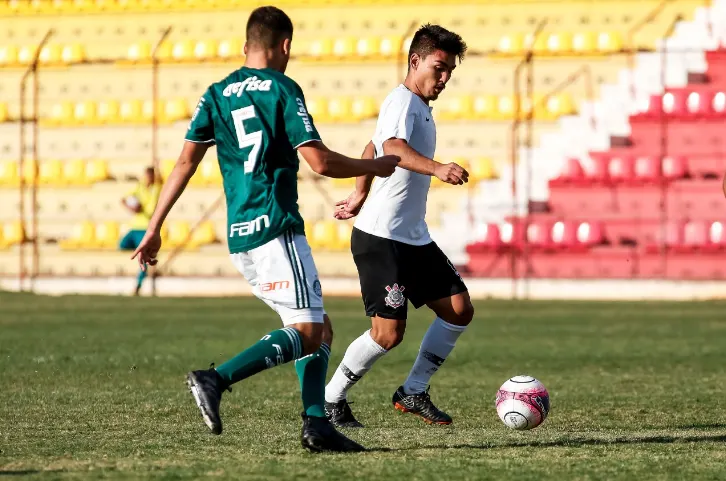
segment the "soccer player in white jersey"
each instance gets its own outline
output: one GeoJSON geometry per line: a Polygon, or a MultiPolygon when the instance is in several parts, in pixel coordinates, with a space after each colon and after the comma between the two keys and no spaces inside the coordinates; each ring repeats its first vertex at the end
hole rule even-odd
{"type": "Polygon", "coordinates": [[[416,309],[426,304],[436,315],[423,340],[420,350],[408,377],[393,395],[393,406],[400,411],[413,413],[431,424],[451,424],[452,418],[433,404],[428,393],[430,379],[443,363],[475,314],[466,286],[451,262],[430,237],[425,219],[427,197],[432,175],[454,186],[468,182],[468,172],[455,163],[443,164],[435,161],[436,131],[430,105],[443,91],[456,66],[464,57],[466,46],[460,36],[437,25],[425,25],[416,32],[409,51],[409,69],[404,83],[395,88],[384,101],[378,119],[375,134],[364,155],[370,158],[391,154],[399,155],[401,160],[392,177],[377,180],[371,191],[372,176],[358,177],[355,190],[348,199],[337,204],[335,215],[338,219],[347,219],[359,214],[352,233],[351,248],[357,266],[366,313],[372,320],[372,328],[364,333],[349,346],[340,365],[326,387],[326,413],[337,427],[363,427],[353,416],[347,401],[347,392],[372,366],[376,361],[402,341],[406,325],[408,299],[416,309]]]}

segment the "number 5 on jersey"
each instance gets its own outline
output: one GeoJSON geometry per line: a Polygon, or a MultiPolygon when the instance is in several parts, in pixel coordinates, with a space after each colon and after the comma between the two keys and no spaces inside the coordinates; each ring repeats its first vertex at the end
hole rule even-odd
{"type": "Polygon", "coordinates": [[[252,146],[247,159],[244,163],[244,173],[248,174],[253,172],[256,164],[262,141],[262,132],[258,131],[249,133],[245,132],[243,121],[255,117],[254,105],[241,108],[231,111],[239,144],[240,149],[247,147],[252,146]]]}

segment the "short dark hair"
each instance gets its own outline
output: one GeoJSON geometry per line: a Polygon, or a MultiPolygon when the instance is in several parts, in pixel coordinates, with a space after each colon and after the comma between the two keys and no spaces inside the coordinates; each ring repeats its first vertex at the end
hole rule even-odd
{"type": "Polygon", "coordinates": [[[277,7],[270,6],[256,8],[251,14],[248,20],[246,28],[246,35],[247,43],[258,47],[267,48],[273,48],[279,44],[284,38],[292,38],[293,30],[293,25],[291,20],[287,14],[277,7]]]}
{"type": "Polygon", "coordinates": [[[424,24],[414,35],[409,51],[409,60],[413,53],[418,54],[422,59],[437,50],[441,50],[447,53],[456,55],[459,61],[462,62],[466,53],[467,47],[461,36],[438,25],[424,24]]]}

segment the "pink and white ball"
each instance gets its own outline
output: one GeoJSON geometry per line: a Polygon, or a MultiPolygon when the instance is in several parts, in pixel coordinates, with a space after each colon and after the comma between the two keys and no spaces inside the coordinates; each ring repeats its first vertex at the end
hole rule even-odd
{"type": "Polygon", "coordinates": [[[496,396],[495,404],[498,415],[504,424],[511,429],[520,430],[527,430],[535,428],[544,422],[550,410],[549,395],[544,385],[532,376],[520,375],[507,380],[500,388],[496,396]]]}

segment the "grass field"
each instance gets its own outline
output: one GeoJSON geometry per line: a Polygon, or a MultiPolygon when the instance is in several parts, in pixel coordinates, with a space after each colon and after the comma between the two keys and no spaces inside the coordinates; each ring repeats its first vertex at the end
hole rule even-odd
{"type": "MultiPolygon", "coordinates": [[[[349,433],[371,449],[360,455],[311,455],[299,447],[300,409],[297,381],[292,366],[278,367],[237,385],[221,404],[226,433],[216,438],[208,433],[183,383],[185,371],[221,362],[280,325],[265,305],[253,299],[139,299],[71,296],[58,298],[0,293],[0,478],[15,479],[328,479],[561,479],[680,479],[691,480],[726,479],[726,381],[726,303],[610,303],[478,302],[475,321],[433,381],[432,398],[455,417],[452,427],[432,427],[392,409],[389,398],[408,372],[431,316],[425,311],[414,312],[404,344],[382,359],[352,392],[353,408],[368,428],[349,433]],[[544,426],[530,432],[511,432],[500,423],[493,406],[494,393],[504,380],[521,372],[539,377],[549,389],[553,407],[544,426]]],[[[336,327],[331,369],[337,365],[347,344],[367,327],[359,300],[329,300],[327,306],[336,327]]]]}

